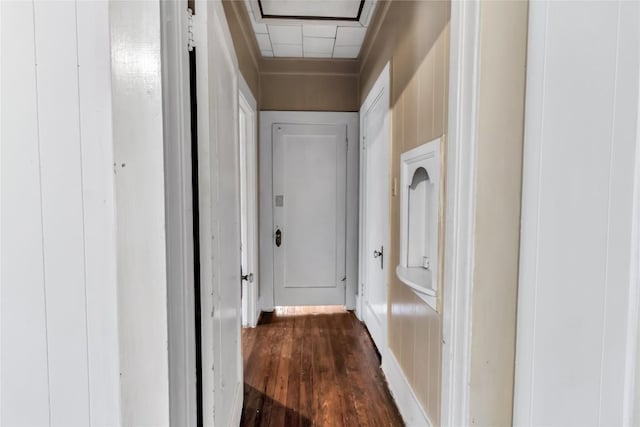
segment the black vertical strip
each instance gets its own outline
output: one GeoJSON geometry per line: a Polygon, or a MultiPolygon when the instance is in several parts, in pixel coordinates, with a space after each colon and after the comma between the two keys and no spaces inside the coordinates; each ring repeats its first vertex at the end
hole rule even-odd
{"type": "Polygon", "coordinates": [[[194,287],[195,339],[196,361],[196,388],[197,410],[197,427],[203,427],[202,358],[201,315],[201,297],[200,252],[199,229],[199,194],[198,171],[198,148],[197,115],[196,72],[196,52],[194,48],[189,54],[190,94],[190,102],[191,150],[192,172],[192,200],[193,222],[194,262],[194,287]]]}

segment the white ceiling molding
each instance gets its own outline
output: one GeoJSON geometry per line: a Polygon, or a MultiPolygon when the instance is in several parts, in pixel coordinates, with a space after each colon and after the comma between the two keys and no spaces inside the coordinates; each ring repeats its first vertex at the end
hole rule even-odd
{"type": "Polygon", "coordinates": [[[357,59],[377,0],[244,0],[247,10],[262,56],[267,57],[334,58],[357,59]]]}

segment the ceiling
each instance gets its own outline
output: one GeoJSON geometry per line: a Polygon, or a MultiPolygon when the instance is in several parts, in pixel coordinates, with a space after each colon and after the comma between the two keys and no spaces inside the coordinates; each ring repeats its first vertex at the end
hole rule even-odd
{"type": "Polygon", "coordinates": [[[343,58],[354,59],[358,56],[377,0],[244,0],[261,53],[263,57],[328,58],[343,58]]]}

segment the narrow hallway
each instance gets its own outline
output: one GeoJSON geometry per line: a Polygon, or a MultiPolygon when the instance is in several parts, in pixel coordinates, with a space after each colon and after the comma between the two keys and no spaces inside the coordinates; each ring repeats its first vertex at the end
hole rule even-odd
{"type": "Polygon", "coordinates": [[[244,365],[244,403],[241,426],[358,426],[402,426],[403,422],[389,391],[380,367],[377,352],[363,324],[350,312],[341,307],[279,307],[272,313],[264,313],[261,322],[256,328],[243,330],[242,337],[244,365]]]}

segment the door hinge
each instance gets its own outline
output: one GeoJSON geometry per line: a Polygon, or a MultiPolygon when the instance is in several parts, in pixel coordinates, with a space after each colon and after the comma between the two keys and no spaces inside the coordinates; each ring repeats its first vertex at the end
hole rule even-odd
{"type": "Polygon", "coordinates": [[[189,52],[193,51],[194,47],[196,46],[195,42],[194,33],[194,27],[193,12],[191,8],[187,8],[187,47],[189,52]]]}

